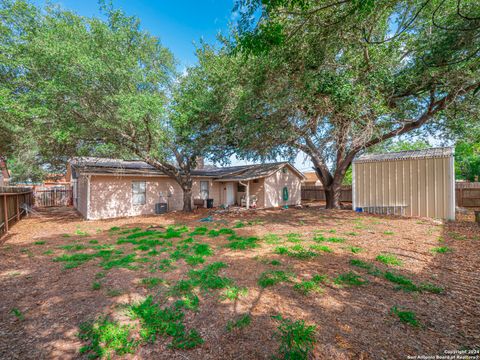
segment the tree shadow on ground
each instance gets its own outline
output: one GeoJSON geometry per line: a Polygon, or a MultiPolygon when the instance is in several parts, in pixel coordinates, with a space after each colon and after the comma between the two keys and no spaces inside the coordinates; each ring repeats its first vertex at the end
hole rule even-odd
{"type": "MultiPolygon", "coordinates": [[[[369,260],[383,272],[388,270],[411,279],[416,283],[430,282],[442,286],[445,292],[441,294],[406,292],[395,289],[396,285],[349,264],[357,256],[340,250],[307,260],[300,260],[275,254],[270,251],[255,250],[234,252],[220,247],[209,261],[224,261],[229,267],[222,270],[220,275],[232,278],[237,286],[249,287],[249,294],[235,302],[220,300],[218,292],[200,293],[200,309],[198,313],[188,312],[185,320],[187,327],[198,329],[206,344],[188,351],[174,351],[167,348],[168,339],[160,339],[139,349],[138,356],[142,358],[161,359],[267,359],[278,350],[278,339],[273,337],[279,322],[271,317],[280,314],[285,317],[316,324],[318,342],[314,351],[317,358],[370,358],[375,359],[404,358],[408,355],[426,355],[441,354],[445,350],[476,347],[480,342],[480,330],[477,323],[480,313],[479,295],[480,283],[480,240],[475,238],[480,233],[476,224],[465,222],[446,223],[443,228],[438,246],[445,246],[452,250],[444,254],[434,254],[421,250],[422,257],[411,255],[420,252],[393,241],[391,248],[400,248],[399,256],[406,261],[423,262],[417,268],[392,268],[369,260]],[[288,282],[265,288],[258,286],[257,280],[264,271],[279,269],[295,273],[297,280],[308,280],[315,274],[327,275],[331,281],[322,286],[324,291],[305,296],[294,290],[293,283],[288,282]],[[361,286],[338,286],[333,281],[338,275],[352,271],[368,280],[368,284],[361,286]],[[414,327],[403,323],[389,311],[395,306],[414,312],[422,326],[414,327]],[[251,313],[252,321],[248,327],[230,332],[226,331],[226,323],[244,313],[251,313]],[[276,259],[281,261],[280,267],[269,265],[264,259],[276,259]]],[[[98,238],[100,242],[114,243],[115,238],[106,232],[88,237],[76,236],[65,238],[59,233],[42,237],[46,244],[36,246],[33,239],[28,243],[4,243],[0,249],[0,276],[2,287],[0,298],[0,319],[2,338],[0,342],[0,358],[79,358],[78,349],[82,344],[76,336],[79,324],[102,314],[115,314],[119,304],[137,301],[152,292],[140,284],[141,279],[150,276],[158,276],[171,281],[181,279],[190,268],[181,259],[177,268],[166,273],[150,273],[147,268],[137,270],[113,269],[106,271],[98,266],[99,260],[92,260],[74,269],[62,270],[62,263],[52,262],[52,256],[57,255],[58,246],[65,244],[88,243],[88,239],[98,238]],[[93,290],[92,285],[98,272],[107,272],[100,290],[93,290]],[[18,308],[26,317],[21,321],[11,314],[12,308],[18,308]],[[109,297],[107,293],[109,289],[123,290],[123,294],[109,297]],[[52,249],[56,254],[44,255],[46,249],[52,249]]],[[[145,223],[132,221],[128,227],[141,226],[145,227],[145,223]]],[[[299,217],[311,216],[310,212],[300,211],[299,217]]],[[[438,245],[428,239],[428,247],[438,245]]],[[[344,221],[350,219],[349,215],[338,218],[344,221]]],[[[321,226],[330,226],[327,219],[321,226]]]]}

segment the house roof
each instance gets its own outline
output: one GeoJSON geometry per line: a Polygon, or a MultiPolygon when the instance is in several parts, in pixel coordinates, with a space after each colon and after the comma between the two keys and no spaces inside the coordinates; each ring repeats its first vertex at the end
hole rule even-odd
{"type": "MultiPolygon", "coordinates": [[[[88,157],[73,158],[69,161],[71,165],[76,171],[81,172],[104,174],[115,174],[162,175],[166,175],[161,171],[141,160],[128,160],[88,157]]],[[[225,167],[206,167],[202,169],[196,169],[192,170],[192,177],[211,177],[218,181],[226,181],[251,180],[268,176],[286,166],[290,167],[299,177],[304,178],[303,174],[288,162],[277,162],[273,163],[246,165],[225,167]]]]}
{"type": "Polygon", "coordinates": [[[366,154],[362,155],[353,161],[355,163],[376,162],[381,161],[402,160],[413,159],[440,158],[453,156],[455,150],[451,147],[439,147],[435,148],[431,148],[420,150],[415,150],[395,152],[379,154],[366,154]]]}
{"type": "Polygon", "coordinates": [[[309,172],[304,172],[303,174],[305,177],[305,182],[314,182],[319,181],[319,179],[315,171],[311,171],[309,172]]]}

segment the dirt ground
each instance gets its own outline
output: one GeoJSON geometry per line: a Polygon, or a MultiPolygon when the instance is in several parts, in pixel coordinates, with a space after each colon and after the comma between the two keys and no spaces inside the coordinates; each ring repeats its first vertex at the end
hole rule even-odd
{"type": "MultiPolygon", "coordinates": [[[[188,215],[173,213],[167,215],[98,221],[84,221],[70,208],[53,208],[41,210],[38,215],[23,220],[12,228],[12,232],[0,241],[0,359],[62,359],[87,358],[78,352],[83,343],[78,339],[79,324],[103,314],[116,315],[120,305],[137,301],[157,291],[141,285],[140,279],[153,276],[163,277],[169,284],[184,278],[191,267],[181,259],[171,271],[151,273],[146,264],[140,264],[138,269],[114,268],[107,271],[100,290],[91,289],[97,272],[101,271],[98,258],[71,269],[64,269],[64,263],[51,261],[56,257],[69,252],[59,247],[70,244],[82,244],[88,247],[93,238],[100,244],[116,244],[117,237],[107,230],[113,227],[129,228],[150,226],[185,225],[192,230],[200,225],[214,229],[231,227],[239,220],[248,225],[234,230],[240,235],[263,237],[267,234],[285,235],[291,233],[301,234],[301,243],[293,243],[283,236],[277,244],[260,239],[258,249],[232,250],[225,247],[228,242],[225,236],[211,238],[205,235],[197,238],[214,249],[214,255],[206,258],[206,264],[220,260],[228,265],[220,274],[234,280],[236,285],[248,288],[248,293],[235,301],[220,299],[218,291],[199,293],[200,305],[198,312],[187,312],[185,320],[186,326],[197,330],[204,340],[203,344],[191,350],[172,350],[167,347],[169,338],[158,338],[154,343],[139,346],[136,353],[123,356],[130,359],[270,359],[277,351],[280,341],[274,336],[278,323],[272,316],[277,315],[315,325],[317,341],[312,356],[317,359],[406,359],[408,355],[436,355],[449,350],[480,349],[480,228],[467,216],[458,221],[444,224],[430,220],[375,216],[345,210],[328,211],[315,206],[301,209],[251,211],[247,213],[214,215],[213,219],[220,222],[198,222],[209,213],[203,211],[188,215]],[[407,292],[396,289],[394,284],[350,264],[351,258],[370,262],[382,271],[390,270],[412,279],[416,283],[431,283],[444,289],[443,293],[407,292]],[[274,252],[277,246],[312,245],[315,234],[344,238],[345,242],[325,242],[334,252],[321,252],[315,257],[303,260],[274,252]],[[261,272],[279,269],[295,273],[295,281],[264,288],[257,285],[261,272]],[[332,281],[323,284],[321,292],[304,295],[294,289],[295,282],[311,278],[315,274],[327,275],[332,281]],[[340,286],[332,280],[349,271],[360,275],[369,282],[362,286],[340,286]],[[391,311],[393,306],[413,311],[421,325],[417,327],[401,322],[391,311]],[[252,320],[248,327],[227,332],[226,322],[248,312],[252,320]],[[390,266],[375,260],[380,253],[394,254],[402,262],[403,266],[390,266]],[[447,253],[436,253],[431,250],[442,245],[450,248],[447,253]],[[13,314],[11,309],[19,309],[24,319],[13,314]],[[279,260],[282,265],[272,266],[270,260],[279,260]],[[352,247],[362,248],[359,253],[352,252],[352,247]]],[[[124,248],[134,252],[132,244],[125,244],[124,248]]]]}

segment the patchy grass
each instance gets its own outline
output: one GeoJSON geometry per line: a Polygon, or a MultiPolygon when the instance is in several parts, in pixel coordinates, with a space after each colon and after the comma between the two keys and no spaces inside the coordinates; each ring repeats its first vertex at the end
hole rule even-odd
{"type": "Polygon", "coordinates": [[[271,265],[276,266],[280,266],[281,264],[282,263],[278,260],[272,260],[268,263],[271,265]]]}
{"type": "Polygon", "coordinates": [[[177,349],[190,349],[200,345],[204,342],[196,330],[186,331],[183,321],[184,315],[178,308],[172,307],[168,307],[162,308],[157,304],[153,302],[153,298],[149,296],[144,301],[128,306],[128,313],[131,319],[140,321],[141,326],[140,335],[144,342],[154,342],[158,336],[167,337],[173,337],[169,347],[177,349]]]}
{"type": "Polygon", "coordinates": [[[270,270],[272,271],[267,271],[262,273],[258,281],[259,286],[263,288],[264,288],[276,285],[283,282],[290,282],[291,280],[292,274],[279,270],[270,270]]]}
{"type": "Polygon", "coordinates": [[[334,283],[338,285],[359,286],[366,285],[368,282],[368,280],[364,279],[359,275],[352,272],[347,272],[349,273],[344,273],[339,275],[334,279],[334,283]]]}
{"type": "Polygon", "coordinates": [[[277,244],[281,242],[281,240],[280,236],[276,234],[271,233],[269,234],[264,235],[263,240],[266,244],[277,244]]]}
{"type": "Polygon", "coordinates": [[[140,283],[144,286],[150,289],[158,286],[161,284],[165,283],[165,280],[160,278],[154,277],[147,277],[149,278],[145,278],[141,279],[140,283]]]}
{"type": "Polygon", "coordinates": [[[349,250],[353,253],[356,254],[361,252],[364,250],[360,247],[352,246],[348,246],[345,248],[349,250]]]}
{"type": "Polygon", "coordinates": [[[285,359],[308,359],[309,355],[312,351],[316,342],[316,326],[312,325],[308,325],[302,320],[293,321],[289,319],[282,318],[281,316],[273,317],[280,322],[280,323],[274,336],[280,340],[280,345],[278,351],[280,358],[285,359]]]}
{"type": "Polygon", "coordinates": [[[34,245],[45,245],[46,243],[47,242],[43,240],[41,241],[36,241],[35,240],[34,245]]]}
{"type": "Polygon", "coordinates": [[[280,255],[284,255],[288,254],[289,250],[288,248],[283,246],[279,246],[274,249],[274,252],[280,255]]]}
{"type": "Polygon", "coordinates": [[[100,290],[101,288],[101,283],[99,282],[94,282],[92,285],[92,290],[100,290]]]}
{"type": "Polygon", "coordinates": [[[44,255],[51,255],[55,252],[52,250],[47,250],[42,253],[44,255]]]}
{"type": "Polygon", "coordinates": [[[394,255],[393,254],[385,253],[383,254],[381,254],[376,257],[376,260],[383,263],[387,265],[398,266],[402,266],[403,264],[403,262],[394,255]]]}
{"type": "Polygon", "coordinates": [[[239,287],[231,285],[230,285],[225,288],[221,297],[222,298],[220,299],[233,301],[238,299],[243,296],[246,296],[248,292],[248,289],[244,287],[239,287]]]}
{"type": "Polygon", "coordinates": [[[420,325],[419,321],[417,320],[416,315],[414,312],[406,310],[401,310],[395,306],[390,309],[391,314],[395,315],[399,318],[401,322],[408,324],[414,327],[419,327],[420,325]]]}
{"type": "Polygon", "coordinates": [[[383,234],[386,235],[394,235],[394,232],[392,231],[386,230],[388,231],[384,231],[383,234]]]}
{"type": "Polygon", "coordinates": [[[431,252],[436,253],[442,254],[447,253],[452,251],[449,247],[445,246],[441,246],[443,247],[435,247],[431,249],[431,252]]]}
{"type": "Polygon", "coordinates": [[[326,253],[331,253],[334,251],[329,247],[325,245],[315,244],[310,246],[310,249],[317,251],[328,252],[326,253]]]}
{"type": "Polygon", "coordinates": [[[17,308],[12,308],[10,312],[11,314],[15,316],[18,320],[23,321],[25,320],[25,317],[23,313],[17,308]]]}
{"type": "Polygon", "coordinates": [[[315,257],[318,256],[318,253],[308,250],[304,248],[300,245],[296,245],[289,249],[287,255],[294,258],[301,260],[307,260],[315,257]]]}
{"type": "Polygon", "coordinates": [[[227,322],[226,329],[229,333],[235,329],[241,329],[247,327],[251,322],[251,318],[250,314],[245,314],[241,316],[236,320],[230,320],[227,322]]]}
{"type": "Polygon", "coordinates": [[[122,325],[118,322],[107,317],[100,317],[97,320],[80,324],[80,330],[77,337],[88,344],[81,347],[80,354],[87,354],[89,358],[110,358],[115,355],[124,355],[130,353],[134,353],[138,345],[138,341],[134,340],[131,334],[131,327],[127,325],[122,325]]]}
{"type": "Polygon", "coordinates": [[[294,285],[294,289],[304,295],[307,295],[313,292],[317,292],[318,293],[322,291],[321,287],[320,287],[316,281],[312,280],[304,280],[294,285]]]}
{"type": "Polygon", "coordinates": [[[243,250],[255,248],[259,246],[258,241],[259,241],[257,237],[244,237],[236,235],[233,235],[229,237],[228,238],[229,243],[225,246],[233,250],[243,250]]]}
{"type": "Polygon", "coordinates": [[[203,226],[201,227],[196,227],[190,234],[190,236],[195,236],[200,235],[200,236],[204,235],[208,232],[208,228],[203,226]]]}
{"type": "Polygon", "coordinates": [[[236,234],[234,230],[227,228],[222,228],[218,230],[213,229],[211,230],[207,233],[209,237],[217,237],[221,235],[234,235],[236,234]]]}
{"type": "Polygon", "coordinates": [[[326,237],[320,234],[317,234],[314,238],[313,240],[316,242],[320,243],[321,242],[340,243],[344,243],[345,241],[345,239],[344,238],[336,237],[326,237]]]}
{"type": "Polygon", "coordinates": [[[302,238],[300,234],[296,233],[289,233],[285,235],[287,241],[295,243],[298,243],[302,241],[302,238]]]}

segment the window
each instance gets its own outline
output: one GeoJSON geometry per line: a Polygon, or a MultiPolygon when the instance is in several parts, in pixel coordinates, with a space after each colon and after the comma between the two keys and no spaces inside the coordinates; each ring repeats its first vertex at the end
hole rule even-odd
{"type": "Polygon", "coordinates": [[[238,184],[237,187],[237,192],[246,192],[246,186],[244,185],[238,184]]]}
{"type": "Polygon", "coordinates": [[[144,181],[133,181],[132,184],[132,203],[134,206],[137,205],[144,205],[146,202],[146,182],[144,181]]]}
{"type": "Polygon", "coordinates": [[[200,181],[200,195],[201,199],[205,200],[209,198],[209,181],[200,181]]]}

